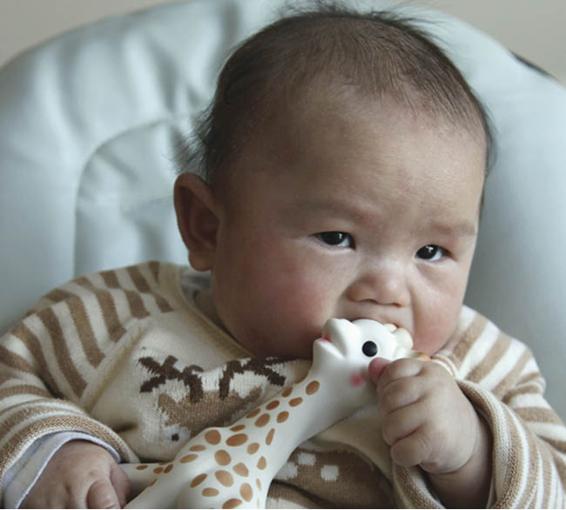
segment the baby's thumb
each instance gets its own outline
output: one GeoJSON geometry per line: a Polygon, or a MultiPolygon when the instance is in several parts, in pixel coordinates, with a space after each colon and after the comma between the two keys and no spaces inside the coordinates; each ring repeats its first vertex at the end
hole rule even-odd
{"type": "Polygon", "coordinates": [[[376,384],[381,374],[385,368],[390,362],[390,361],[384,358],[380,358],[378,357],[373,360],[370,364],[368,368],[368,374],[371,381],[376,384]]]}
{"type": "Polygon", "coordinates": [[[119,498],[114,487],[109,479],[97,479],[89,488],[86,499],[87,508],[98,508],[102,509],[121,508],[119,498]]]}
{"type": "Polygon", "coordinates": [[[115,491],[118,498],[119,504],[121,508],[125,506],[129,498],[131,490],[131,483],[128,477],[123,469],[117,464],[113,464],[111,471],[110,478],[115,491]]]}

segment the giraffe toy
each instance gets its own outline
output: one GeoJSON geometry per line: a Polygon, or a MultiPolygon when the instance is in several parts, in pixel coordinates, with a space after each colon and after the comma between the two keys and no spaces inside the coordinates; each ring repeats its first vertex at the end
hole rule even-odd
{"type": "Polygon", "coordinates": [[[391,360],[418,355],[412,351],[412,339],[406,330],[367,319],[351,321],[343,319],[331,319],[324,325],[322,337],[313,343],[313,361],[309,371],[304,379],[288,387],[229,426],[208,428],[188,441],[172,462],[163,464],[128,464],[122,465],[135,488],[146,488],[125,507],[127,508],[265,508],[268,490],[272,480],[297,446],[375,399],[374,388],[367,379],[368,364],[377,356],[391,360]]]}

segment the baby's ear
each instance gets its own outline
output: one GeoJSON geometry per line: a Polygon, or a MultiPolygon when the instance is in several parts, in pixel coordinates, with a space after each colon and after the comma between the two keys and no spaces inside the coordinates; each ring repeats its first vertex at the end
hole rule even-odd
{"type": "Polygon", "coordinates": [[[196,175],[188,173],[183,173],[177,177],[174,188],[174,202],[179,230],[182,238],[189,252],[189,260],[193,268],[199,271],[204,271],[212,269],[216,244],[216,237],[219,223],[214,198],[209,185],[196,175]]]}

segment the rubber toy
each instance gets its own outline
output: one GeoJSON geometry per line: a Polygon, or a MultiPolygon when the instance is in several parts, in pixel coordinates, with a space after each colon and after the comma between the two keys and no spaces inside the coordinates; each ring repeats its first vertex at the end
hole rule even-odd
{"type": "Polygon", "coordinates": [[[297,446],[375,399],[375,389],[367,379],[368,365],[374,357],[382,357],[390,360],[419,355],[412,351],[412,339],[406,330],[367,319],[351,321],[343,319],[330,319],[323,328],[322,337],[314,341],[312,366],[304,379],[288,387],[229,426],[208,428],[192,438],[182,447],[173,461],[165,464],[123,464],[135,490],[145,487],[139,495],[129,502],[126,508],[265,508],[268,490],[272,480],[297,446]]]}

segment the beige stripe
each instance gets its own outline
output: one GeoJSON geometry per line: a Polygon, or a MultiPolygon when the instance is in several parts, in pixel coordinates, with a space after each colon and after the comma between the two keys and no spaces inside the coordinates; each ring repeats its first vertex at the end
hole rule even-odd
{"type": "MultiPolygon", "coordinates": [[[[12,352],[0,345],[0,359],[2,364],[16,370],[33,374],[35,374],[35,371],[32,365],[26,360],[18,354],[12,352]]],[[[8,377],[10,379],[14,377],[8,377]]]]}
{"type": "MultiPolygon", "coordinates": [[[[566,464],[563,458],[562,459],[557,451],[561,451],[564,455],[566,452],[566,444],[561,444],[556,445],[555,449],[550,451],[554,461],[553,460],[552,465],[556,468],[562,487],[566,486],[566,464]]],[[[562,492],[564,499],[564,488],[562,492]]],[[[549,442],[550,445],[554,442],[549,442]]]]}
{"type": "Polygon", "coordinates": [[[115,271],[104,271],[100,273],[100,275],[107,287],[113,289],[117,288],[121,288],[121,285],[120,285],[115,271]]]}
{"type": "Polygon", "coordinates": [[[519,505],[522,508],[532,508],[536,501],[536,487],[538,475],[538,470],[540,467],[537,462],[538,456],[537,446],[535,438],[525,430],[521,431],[521,432],[528,445],[528,473],[526,485],[524,489],[524,494],[523,503],[519,505]]]}
{"type": "Polygon", "coordinates": [[[74,295],[69,292],[59,288],[56,288],[47,294],[45,297],[49,300],[54,304],[63,301],[72,297],[74,295]]]}
{"type": "Polygon", "coordinates": [[[503,429],[507,430],[509,437],[508,443],[504,444],[503,448],[506,453],[504,461],[495,462],[493,468],[500,474],[502,470],[505,475],[504,481],[502,485],[504,493],[499,495],[496,503],[497,508],[513,508],[517,507],[516,498],[518,491],[522,489],[517,481],[521,479],[524,467],[520,460],[523,455],[519,450],[520,444],[519,434],[507,408],[502,407],[505,414],[504,423],[497,424],[503,429]]]}
{"type": "Polygon", "coordinates": [[[21,454],[20,449],[23,442],[27,440],[40,438],[41,436],[58,431],[78,431],[90,434],[102,440],[115,448],[121,457],[127,461],[136,461],[129,453],[125,444],[120,440],[105,427],[97,422],[86,417],[78,415],[60,415],[47,417],[26,427],[10,438],[6,445],[0,449],[0,478],[3,477],[7,469],[15,460],[17,456],[21,454]]]}
{"type": "Polygon", "coordinates": [[[498,398],[502,399],[509,389],[516,387],[518,378],[523,371],[525,366],[532,358],[531,354],[525,349],[513,367],[492,391],[498,398]]]}
{"type": "Polygon", "coordinates": [[[92,283],[86,277],[82,276],[77,278],[72,282],[84,288],[91,290],[94,287],[92,283]]]}
{"type": "Polygon", "coordinates": [[[456,342],[452,350],[454,358],[458,360],[457,366],[460,366],[461,362],[467,355],[472,347],[476,342],[487,325],[487,319],[478,313],[465,331],[457,334],[454,338],[449,341],[449,343],[456,342]]]}
{"type": "Polygon", "coordinates": [[[146,317],[150,315],[145,306],[141,297],[138,292],[128,290],[124,290],[130,309],[131,313],[133,317],[141,319],[146,317]]]}
{"type": "Polygon", "coordinates": [[[540,386],[532,384],[528,384],[530,385],[519,386],[508,391],[502,398],[502,402],[506,404],[512,403],[515,398],[524,395],[540,395],[541,391],[540,386]]]}
{"type": "MultiPolygon", "coordinates": [[[[550,445],[556,450],[561,453],[561,454],[566,455],[566,440],[560,440],[548,438],[544,438],[543,440],[541,437],[541,441],[542,440],[550,445]]],[[[566,476],[565,478],[565,483],[566,481],[566,476]]],[[[564,462],[563,460],[562,463],[564,462]]]]}
{"type": "Polygon", "coordinates": [[[438,503],[431,498],[417,487],[410,475],[410,469],[416,469],[414,468],[407,468],[397,465],[393,465],[393,471],[394,479],[397,479],[397,483],[395,484],[400,492],[403,504],[408,508],[439,508],[438,503]]]}
{"type": "Polygon", "coordinates": [[[82,345],[85,354],[91,366],[96,368],[105,357],[98,347],[95,337],[87,312],[86,308],[81,298],[76,296],[74,296],[66,301],[67,305],[68,306],[82,345]]]}
{"type": "Polygon", "coordinates": [[[149,269],[154,279],[154,282],[158,287],[159,283],[159,275],[160,263],[156,261],[150,261],[148,264],[149,269]]]}
{"type": "Polygon", "coordinates": [[[539,407],[532,406],[534,407],[522,407],[513,409],[524,421],[529,422],[539,423],[562,424],[562,422],[553,410],[549,408],[539,407]]]}
{"type": "Polygon", "coordinates": [[[40,396],[46,398],[50,398],[51,396],[46,390],[40,387],[35,386],[27,384],[21,384],[4,388],[0,388],[0,399],[6,398],[19,395],[33,395],[40,396]]]}
{"type": "Polygon", "coordinates": [[[64,334],[58,319],[52,309],[48,308],[39,312],[37,315],[51,336],[55,355],[60,369],[77,397],[81,397],[86,387],[86,383],[78,371],[73,362],[70,355],[64,334]]]}
{"type": "Polygon", "coordinates": [[[472,370],[471,371],[466,378],[471,381],[478,382],[484,379],[496,366],[508,349],[510,344],[510,340],[508,336],[500,332],[495,342],[488,353],[484,357],[481,363],[472,370]]]}
{"type": "Polygon", "coordinates": [[[137,290],[142,293],[146,293],[150,292],[150,287],[137,266],[131,266],[126,269],[129,275],[137,290]]]}
{"type": "Polygon", "coordinates": [[[12,331],[13,335],[20,339],[31,353],[40,368],[40,374],[35,374],[40,376],[50,392],[56,397],[62,397],[63,395],[49,369],[49,366],[44,356],[41,344],[37,337],[23,322],[18,327],[12,331]]]}
{"type": "MultiPolygon", "coordinates": [[[[53,403],[53,398],[43,398],[39,399],[35,399],[32,403],[23,403],[18,405],[16,410],[11,413],[7,418],[4,413],[0,422],[0,443],[4,443],[7,437],[8,442],[12,441],[9,436],[13,431],[14,427],[32,419],[36,416],[54,412],[54,408],[39,404],[53,403]]],[[[65,412],[69,412],[67,409],[65,412]]]]}
{"type": "Polygon", "coordinates": [[[153,296],[161,312],[164,313],[172,311],[172,308],[168,302],[158,293],[152,290],[151,288],[138,266],[132,266],[127,269],[128,273],[136,288],[139,292],[153,296]]]}
{"type": "Polygon", "coordinates": [[[114,299],[111,292],[106,290],[98,290],[96,293],[96,297],[98,301],[107,330],[110,339],[115,342],[119,340],[126,332],[126,331],[119,319],[114,299]]]}

